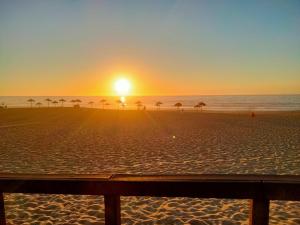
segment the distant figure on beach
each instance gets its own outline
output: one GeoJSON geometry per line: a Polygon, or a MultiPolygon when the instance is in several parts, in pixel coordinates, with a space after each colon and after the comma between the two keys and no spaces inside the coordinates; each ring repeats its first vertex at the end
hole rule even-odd
{"type": "Polygon", "coordinates": [[[251,115],[252,119],[253,118],[256,116],[254,112],[252,112],[251,115]]]}

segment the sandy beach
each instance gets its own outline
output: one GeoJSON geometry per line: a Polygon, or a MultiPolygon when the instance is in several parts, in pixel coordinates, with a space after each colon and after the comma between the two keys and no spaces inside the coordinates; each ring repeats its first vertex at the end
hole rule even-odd
{"type": "MultiPolygon", "coordinates": [[[[0,109],[0,173],[42,173],[49,174],[64,173],[79,174],[116,173],[139,174],[207,174],[213,173],[226,174],[300,174],[300,112],[257,112],[255,118],[251,118],[250,112],[201,112],[104,110],[98,109],[48,108],[28,109],[0,109]]],[[[248,201],[244,200],[170,198],[126,197],[122,199],[122,224],[189,224],[193,225],[208,224],[248,224],[248,201]]],[[[6,215],[8,224],[103,224],[103,196],[41,195],[5,194],[6,215]]],[[[276,202],[271,203],[270,224],[295,225],[300,224],[300,202],[276,202]]]]}

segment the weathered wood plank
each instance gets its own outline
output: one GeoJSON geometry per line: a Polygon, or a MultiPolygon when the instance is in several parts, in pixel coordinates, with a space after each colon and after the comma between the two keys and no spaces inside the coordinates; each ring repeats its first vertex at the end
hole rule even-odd
{"type": "MultiPolygon", "coordinates": [[[[55,175],[25,174],[0,174],[0,193],[33,193],[56,194],[105,195],[105,216],[106,224],[111,225],[120,225],[121,221],[120,214],[120,196],[145,196],[168,197],[187,197],[212,198],[251,199],[250,222],[251,225],[267,225],[269,217],[269,200],[293,200],[300,201],[300,176],[294,175],[285,176],[277,175],[194,175],[149,175],[145,176],[139,175],[106,174],[94,175],[82,175],[78,174],[74,175],[65,174],[55,175]]],[[[0,195],[0,225],[5,224],[5,219],[3,195],[0,195]]]]}
{"type": "Polygon", "coordinates": [[[0,225],[6,225],[5,211],[4,202],[4,197],[3,193],[0,193],[0,225]]]}
{"type": "Polygon", "coordinates": [[[120,199],[120,196],[118,195],[106,195],[104,196],[105,210],[105,225],[121,225],[120,199]]]}
{"type": "Polygon", "coordinates": [[[130,196],[145,196],[143,195],[162,197],[188,197],[211,198],[225,198],[248,199],[256,198],[262,187],[265,191],[269,199],[276,200],[300,200],[300,176],[236,175],[174,175],[159,176],[155,175],[147,176],[125,175],[54,175],[10,174],[0,175],[0,192],[17,193],[34,193],[57,194],[74,194],[103,195],[110,194],[130,196]]]}

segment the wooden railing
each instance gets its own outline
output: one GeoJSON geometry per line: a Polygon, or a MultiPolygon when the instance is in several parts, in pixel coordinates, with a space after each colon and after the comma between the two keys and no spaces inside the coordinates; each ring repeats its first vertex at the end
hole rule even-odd
{"type": "Polygon", "coordinates": [[[150,175],[146,176],[132,175],[107,174],[101,175],[45,175],[23,174],[0,174],[0,225],[6,224],[5,218],[3,193],[32,193],[55,194],[97,195],[104,195],[105,213],[105,221],[106,225],[121,225],[120,200],[120,196],[144,196],[167,197],[217,198],[242,199],[249,199],[250,203],[250,225],[267,225],[269,218],[269,200],[283,200],[300,201],[300,176],[262,175],[150,175]]]}

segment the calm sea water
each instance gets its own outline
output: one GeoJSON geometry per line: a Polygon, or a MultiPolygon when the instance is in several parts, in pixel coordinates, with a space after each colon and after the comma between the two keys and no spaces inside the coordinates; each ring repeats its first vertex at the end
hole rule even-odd
{"type": "MultiPolygon", "coordinates": [[[[184,110],[192,110],[194,105],[201,101],[205,102],[207,106],[203,108],[206,110],[229,111],[241,110],[244,111],[254,110],[259,111],[289,111],[300,110],[300,95],[228,95],[224,96],[151,96],[129,97],[126,98],[126,109],[136,109],[135,102],[140,100],[147,109],[155,109],[155,102],[160,101],[163,103],[160,109],[174,109],[174,104],[178,102],[182,102],[184,110]]],[[[110,105],[105,106],[105,108],[113,109],[118,107],[116,101],[119,97],[83,96],[0,96],[0,104],[2,103],[6,104],[9,108],[22,107],[30,107],[30,103],[26,101],[30,98],[35,99],[34,108],[36,102],[41,102],[43,107],[47,107],[46,97],[57,101],[62,98],[66,100],[64,106],[70,106],[74,105],[70,102],[73,98],[82,100],[81,107],[89,107],[102,108],[101,99],[106,99],[110,105]],[[93,100],[93,105],[87,104],[93,100]]],[[[52,104],[50,104],[51,107],[56,107],[52,104]]],[[[60,102],[57,106],[61,106],[60,102]]]]}

